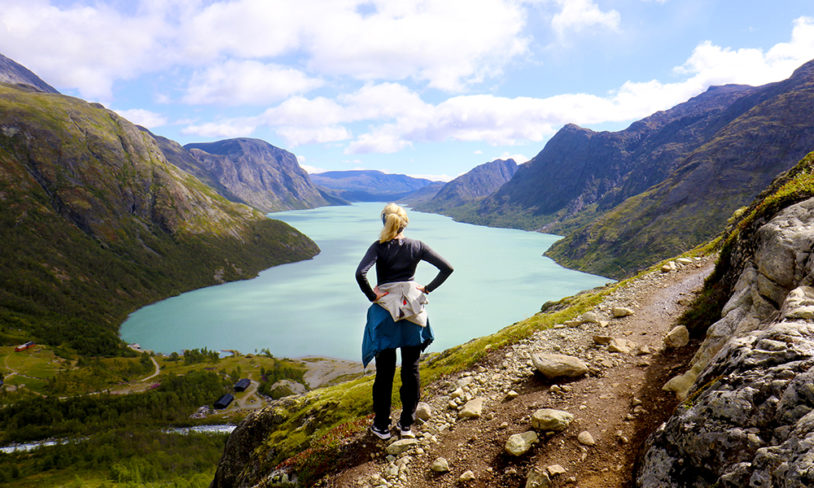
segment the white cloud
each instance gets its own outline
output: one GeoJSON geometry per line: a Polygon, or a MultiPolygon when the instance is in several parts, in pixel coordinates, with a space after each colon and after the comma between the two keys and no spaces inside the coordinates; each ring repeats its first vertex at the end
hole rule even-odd
{"type": "Polygon", "coordinates": [[[323,126],[321,127],[281,127],[277,129],[277,133],[282,137],[292,146],[297,146],[309,143],[323,143],[343,141],[349,139],[351,136],[350,132],[344,127],[338,126],[323,126]]]}
{"type": "Polygon", "coordinates": [[[243,121],[234,120],[227,121],[207,123],[196,125],[189,125],[180,131],[186,135],[191,135],[209,138],[233,138],[250,136],[254,131],[256,126],[250,123],[243,121]]]}
{"type": "Polygon", "coordinates": [[[683,65],[676,68],[677,74],[692,75],[692,82],[705,86],[729,83],[737,83],[759,85],[786,78],[800,65],[814,58],[814,18],[802,17],[795,20],[790,42],[777,44],[765,52],[759,49],[733,49],[714,45],[710,41],[706,41],[697,46],[690,57],[683,65]]]}
{"type": "Polygon", "coordinates": [[[556,0],[561,9],[558,13],[553,16],[551,23],[553,30],[562,38],[567,31],[580,31],[588,28],[601,27],[612,30],[618,30],[621,19],[620,14],[615,10],[604,12],[600,9],[598,5],[591,0],[556,0]]]}
{"type": "Polygon", "coordinates": [[[323,81],[308,76],[299,70],[277,65],[248,60],[244,61],[231,60],[224,63],[210,66],[203,70],[193,73],[183,100],[188,104],[250,105],[277,102],[295,94],[307,92],[322,85],[323,81]]]}
{"type": "Polygon", "coordinates": [[[116,113],[128,120],[138,125],[140,125],[152,130],[153,129],[167,124],[167,119],[163,115],[150,111],[142,109],[130,109],[128,110],[115,110],[116,113]]]}
{"type": "Polygon", "coordinates": [[[166,35],[163,20],[151,14],[132,17],[126,16],[105,5],[57,7],[44,0],[6,0],[0,13],[0,41],[5,55],[22,63],[52,84],[60,88],[77,89],[84,98],[106,101],[112,100],[112,87],[115,80],[130,79],[140,74],[164,65],[164,53],[159,47],[166,35]]]}

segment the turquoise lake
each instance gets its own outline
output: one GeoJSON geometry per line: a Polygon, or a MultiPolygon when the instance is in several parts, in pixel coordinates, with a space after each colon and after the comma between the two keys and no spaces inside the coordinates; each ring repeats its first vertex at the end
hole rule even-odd
{"type": "MultiPolygon", "coordinates": [[[[121,327],[121,339],[161,353],[206,347],[211,350],[235,349],[248,354],[267,347],[277,357],[324,356],[359,361],[366,309],[370,304],[357,286],[354,276],[356,267],[370,244],[376,240],[381,227],[379,214],[384,203],[359,203],[353,205],[274,213],[271,217],[287,222],[313,239],[323,251],[313,259],[274,267],[262,272],[254,279],[229,283],[188,292],[142,308],[131,314],[121,327]]],[[[429,296],[428,312],[436,339],[427,351],[440,351],[480,336],[487,335],[537,312],[543,303],[608,283],[610,279],[563,268],[541,254],[560,237],[540,233],[478,226],[455,222],[447,217],[407,210],[411,221],[404,235],[423,241],[448,260],[456,270],[446,282],[429,296]]],[[[418,267],[417,282],[429,283],[437,269],[423,261],[418,267]]],[[[368,274],[369,282],[376,284],[375,267],[368,274]]]]}

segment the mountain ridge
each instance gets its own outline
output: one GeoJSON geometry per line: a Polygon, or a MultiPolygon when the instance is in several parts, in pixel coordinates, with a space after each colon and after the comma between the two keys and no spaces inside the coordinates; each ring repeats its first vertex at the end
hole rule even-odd
{"type": "Polygon", "coordinates": [[[335,193],[338,197],[352,201],[393,201],[410,197],[410,195],[434,184],[433,181],[423,178],[417,178],[402,174],[393,174],[375,170],[347,170],[343,171],[329,171],[310,175],[312,181],[317,185],[335,193]]]}

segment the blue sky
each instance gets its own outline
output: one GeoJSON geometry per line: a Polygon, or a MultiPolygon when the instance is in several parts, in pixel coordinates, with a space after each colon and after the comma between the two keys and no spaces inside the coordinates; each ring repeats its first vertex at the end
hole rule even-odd
{"type": "Polygon", "coordinates": [[[369,169],[449,180],[483,162],[510,156],[521,162],[535,156],[553,134],[567,122],[598,130],[621,130],[631,122],[684,101],[713,85],[736,83],[758,85],[787,78],[795,68],[814,57],[814,3],[810,0],[753,1],[719,0],[443,0],[398,1],[314,0],[123,0],[109,1],[3,0],[0,15],[0,52],[31,69],[61,92],[103,104],[155,132],[184,144],[236,137],[256,137],[293,152],[308,171],[369,169]]]}

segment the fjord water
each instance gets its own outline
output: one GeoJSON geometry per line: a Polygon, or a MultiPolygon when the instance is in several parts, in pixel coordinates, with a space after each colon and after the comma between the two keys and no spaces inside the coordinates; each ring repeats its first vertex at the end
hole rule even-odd
{"type": "MultiPolygon", "coordinates": [[[[383,203],[359,203],[353,205],[274,213],[271,217],[287,222],[313,239],[323,251],[313,259],[274,267],[260,273],[257,278],[195,290],[145,307],[133,313],[121,327],[121,336],[126,341],[162,353],[205,347],[212,350],[235,349],[247,354],[267,348],[277,357],[325,356],[360,361],[362,336],[368,302],[355,283],[354,272],[361,258],[381,229],[379,214],[383,203]]],[[[429,295],[428,312],[436,339],[427,351],[440,351],[473,338],[489,334],[537,312],[543,303],[607,283],[609,279],[563,268],[541,254],[559,237],[535,232],[484,227],[454,222],[448,217],[411,211],[406,236],[425,242],[453,265],[455,271],[441,287],[429,295]]],[[[426,284],[433,278],[437,269],[423,261],[418,268],[417,281],[426,284]]],[[[375,267],[367,276],[375,285],[375,267]]]]}

